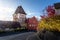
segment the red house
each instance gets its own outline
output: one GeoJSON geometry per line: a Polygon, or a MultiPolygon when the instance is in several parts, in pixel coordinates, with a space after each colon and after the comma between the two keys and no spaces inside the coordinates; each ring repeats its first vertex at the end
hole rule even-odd
{"type": "Polygon", "coordinates": [[[27,21],[27,29],[30,30],[37,30],[38,22],[38,21],[34,15],[32,18],[29,18],[25,21],[27,21]]]}

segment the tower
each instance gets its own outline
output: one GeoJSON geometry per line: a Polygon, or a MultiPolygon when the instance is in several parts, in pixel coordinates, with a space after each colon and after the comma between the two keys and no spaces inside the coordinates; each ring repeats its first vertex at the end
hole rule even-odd
{"type": "Polygon", "coordinates": [[[22,7],[23,6],[18,6],[14,14],[13,15],[13,21],[16,21],[20,23],[21,25],[22,26],[25,22],[26,18],[26,14],[22,7]]]}

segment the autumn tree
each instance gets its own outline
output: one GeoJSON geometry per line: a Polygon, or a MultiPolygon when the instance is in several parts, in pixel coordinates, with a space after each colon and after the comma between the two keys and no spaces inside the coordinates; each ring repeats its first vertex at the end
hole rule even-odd
{"type": "Polygon", "coordinates": [[[55,15],[55,10],[52,6],[48,6],[47,10],[46,10],[48,15],[47,16],[45,19],[43,15],[42,19],[39,21],[38,28],[39,30],[42,29],[46,28],[44,29],[55,31],[53,30],[58,31],[56,30],[60,31],[60,15],[55,15]]]}
{"type": "Polygon", "coordinates": [[[53,17],[41,19],[39,22],[38,27],[39,30],[45,28],[45,29],[54,31],[54,30],[58,31],[56,30],[60,31],[60,15],[58,15],[53,17]]]}

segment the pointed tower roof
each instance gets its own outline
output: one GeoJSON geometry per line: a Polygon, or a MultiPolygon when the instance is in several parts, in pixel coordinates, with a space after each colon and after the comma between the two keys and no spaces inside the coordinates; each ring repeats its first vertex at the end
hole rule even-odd
{"type": "Polygon", "coordinates": [[[18,6],[15,12],[15,14],[19,13],[24,14],[26,14],[23,8],[21,7],[23,6],[18,6]]]}

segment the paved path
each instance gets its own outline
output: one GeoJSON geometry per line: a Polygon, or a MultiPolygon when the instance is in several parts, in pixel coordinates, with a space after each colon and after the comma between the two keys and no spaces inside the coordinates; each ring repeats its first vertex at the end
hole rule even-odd
{"type": "Polygon", "coordinates": [[[36,33],[34,32],[25,32],[27,33],[23,33],[12,35],[1,37],[0,36],[0,40],[24,40],[30,35],[32,35],[36,33]]]}

